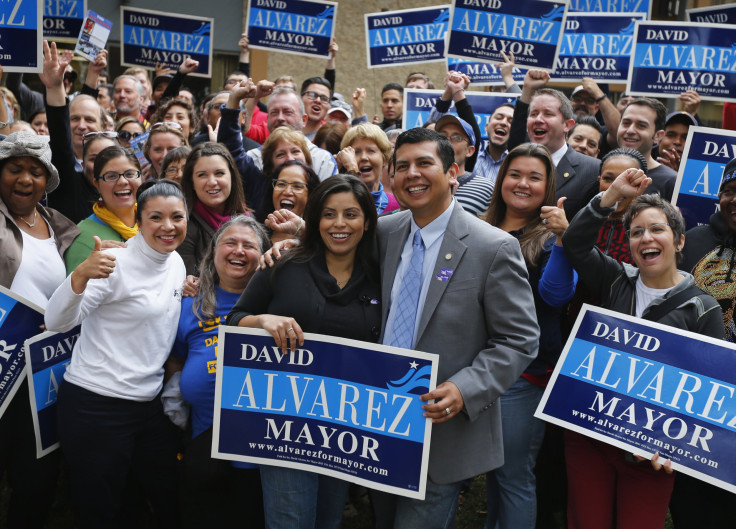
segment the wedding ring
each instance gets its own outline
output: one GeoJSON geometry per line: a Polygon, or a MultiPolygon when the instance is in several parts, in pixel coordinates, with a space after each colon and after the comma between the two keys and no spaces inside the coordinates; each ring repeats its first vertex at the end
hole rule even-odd
{"type": "Polygon", "coordinates": [[[446,415],[450,415],[451,413],[451,411],[449,407],[445,409],[445,411],[446,415]]]}
{"type": "Polygon", "coordinates": [[[290,332],[294,330],[293,327],[289,327],[291,328],[287,329],[287,333],[290,332]]]}
{"type": "Polygon", "coordinates": [[[542,220],[542,224],[545,225],[549,224],[548,223],[548,219],[546,218],[542,220]]]}

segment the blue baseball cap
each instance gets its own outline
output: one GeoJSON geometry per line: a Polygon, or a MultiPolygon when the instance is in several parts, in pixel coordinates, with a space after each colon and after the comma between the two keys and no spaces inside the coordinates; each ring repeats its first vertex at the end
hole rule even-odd
{"type": "Polygon", "coordinates": [[[444,125],[451,123],[458,125],[462,128],[469,140],[471,146],[475,146],[476,141],[474,133],[471,125],[464,120],[454,115],[450,114],[446,114],[436,122],[435,130],[439,132],[444,125]]]}

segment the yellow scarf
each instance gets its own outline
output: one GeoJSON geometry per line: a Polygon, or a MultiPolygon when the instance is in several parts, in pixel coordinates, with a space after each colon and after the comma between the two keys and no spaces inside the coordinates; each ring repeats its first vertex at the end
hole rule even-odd
{"type": "MultiPolygon", "coordinates": [[[[103,202],[99,201],[94,204],[93,209],[94,212],[97,217],[117,232],[126,241],[138,233],[138,227],[137,223],[130,227],[125,225],[118,216],[104,206],[103,202]]],[[[137,203],[135,208],[137,212],[137,203]]]]}

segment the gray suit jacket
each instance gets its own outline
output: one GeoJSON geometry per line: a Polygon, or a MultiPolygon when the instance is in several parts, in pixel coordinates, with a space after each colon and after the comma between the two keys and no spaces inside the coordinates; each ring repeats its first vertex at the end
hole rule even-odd
{"type": "MultiPolygon", "coordinates": [[[[465,212],[456,202],[443,239],[419,323],[416,350],[440,354],[437,384],[447,381],[455,383],[463,396],[465,409],[447,422],[433,425],[429,464],[429,478],[441,484],[453,483],[491,470],[503,464],[501,413],[497,399],[515,382],[537,353],[539,329],[536,321],[533,296],[528,280],[526,268],[517,239],[465,212]],[[437,280],[441,269],[454,270],[449,281],[437,280]]],[[[410,231],[409,211],[379,218],[378,239],[381,261],[383,312],[382,321],[384,329],[390,307],[390,296],[402,249],[410,231]]]]}

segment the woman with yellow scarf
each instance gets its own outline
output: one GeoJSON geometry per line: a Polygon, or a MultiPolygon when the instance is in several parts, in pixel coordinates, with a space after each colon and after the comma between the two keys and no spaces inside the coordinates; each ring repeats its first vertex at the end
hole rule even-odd
{"type": "Polygon", "coordinates": [[[106,247],[120,245],[138,233],[138,226],[135,219],[136,211],[136,192],[142,181],[140,165],[135,155],[128,149],[116,145],[105,148],[97,156],[94,163],[94,184],[100,196],[100,200],[93,205],[93,214],[78,224],[81,232],[64,256],[68,275],[90,255],[95,245],[94,237],[114,243],[107,243],[106,247]]]}

